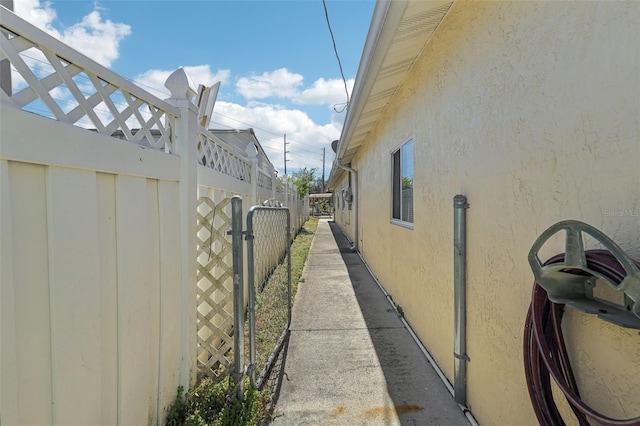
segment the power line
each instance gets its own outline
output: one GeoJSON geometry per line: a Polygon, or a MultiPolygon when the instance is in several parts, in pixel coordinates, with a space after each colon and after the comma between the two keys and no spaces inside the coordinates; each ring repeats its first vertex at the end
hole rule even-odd
{"type": "MultiPolygon", "coordinates": [[[[215,111],[212,112],[226,119],[231,120],[250,127],[255,130],[259,130],[266,133],[276,136],[278,138],[264,139],[267,141],[273,141],[277,140],[279,144],[282,133],[280,133],[265,129],[223,114],[215,111]]],[[[24,57],[34,61],[33,70],[44,72],[52,72],[55,68],[48,62],[27,54],[20,54],[24,57]],[[43,64],[45,66],[39,66],[35,63],[43,64]]],[[[301,150],[311,153],[315,153],[317,145],[289,139],[288,144],[296,144],[296,151],[301,150]],[[311,147],[315,150],[300,148],[299,145],[311,147]]],[[[140,87],[170,97],[170,93],[164,91],[130,78],[124,78],[140,87]]],[[[79,74],[73,78],[91,83],[90,79],[85,74],[79,74]]],[[[71,106],[77,106],[77,102],[72,102],[61,99],[56,99],[71,106]]],[[[229,129],[235,129],[234,127],[215,121],[211,122],[229,129]]],[[[111,98],[116,105],[128,106],[129,105],[111,98]]],[[[84,95],[87,96],[94,93],[88,93],[79,87],[84,95]]],[[[108,114],[111,112],[104,109],[97,109],[108,114]]],[[[148,112],[140,111],[149,116],[148,112]]],[[[33,111],[38,111],[34,107],[33,111]]],[[[61,87],[66,86],[62,83],[61,87]]]]}
{"type": "MultiPolygon", "coordinates": [[[[335,38],[331,27],[328,13],[325,0],[322,0],[326,20],[332,41],[333,47],[340,71],[344,85],[346,96],[347,101],[345,107],[340,112],[344,111],[344,109],[348,108],[349,100],[349,96],[346,79],[344,75],[343,68],[340,60],[335,41],[335,38]]],[[[334,111],[338,112],[335,108],[334,104],[334,111]]]]}
{"type": "Polygon", "coordinates": [[[283,133],[279,133],[255,126],[249,123],[247,123],[232,117],[226,116],[218,112],[214,111],[213,110],[213,114],[216,114],[224,118],[249,126],[254,129],[260,130],[264,132],[269,133],[275,136],[281,136],[282,134],[283,133]]]}
{"type": "MultiPolygon", "coordinates": [[[[266,146],[276,149],[280,144],[281,138],[271,138],[267,139],[260,139],[260,142],[263,147],[266,146]]],[[[300,151],[315,155],[317,150],[313,149],[313,150],[301,147],[298,147],[299,143],[292,141],[291,142],[290,138],[288,143],[293,143],[295,146],[297,152],[300,151]]],[[[309,146],[311,144],[305,144],[309,146]]],[[[313,147],[317,148],[316,146],[313,147]]]]}
{"type": "MultiPolygon", "coordinates": [[[[213,110],[213,114],[216,114],[222,117],[251,127],[252,129],[261,131],[276,136],[270,139],[265,140],[277,140],[279,144],[282,133],[279,133],[259,127],[228,116],[226,116],[218,112],[214,111],[213,110]]],[[[297,141],[293,140],[289,140],[289,142],[297,144],[316,147],[316,145],[311,144],[297,141]]],[[[217,124],[224,125],[222,126],[233,128],[218,122],[214,122],[217,124]]]]}
{"type": "MultiPolygon", "coordinates": [[[[277,137],[278,144],[282,133],[280,133],[263,128],[250,123],[245,122],[232,117],[230,117],[215,111],[211,112],[229,120],[235,121],[235,122],[246,125],[255,130],[259,130],[263,132],[268,133],[277,137]]],[[[170,94],[158,89],[140,82],[132,79],[128,79],[129,81],[138,85],[142,87],[147,88],[167,96],[170,96],[170,94]]],[[[289,143],[293,143],[312,147],[316,148],[316,145],[311,144],[297,141],[289,139],[289,143]]],[[[234,129],[234,127],[212,120],[211,122],[230,129],[234,129]]],[[[343,81],[345,81],[345,91],[346,89],[346,82],[343,74],[343,81]]],[[[268,140],[276,140],[276,137],[271,139],[265,139],[268,140]]],[[[311,150],[304,150],[311,153],[311,150]]],[[[347,93],[347,100],[348,98],[348,91],[347,93]]]]}

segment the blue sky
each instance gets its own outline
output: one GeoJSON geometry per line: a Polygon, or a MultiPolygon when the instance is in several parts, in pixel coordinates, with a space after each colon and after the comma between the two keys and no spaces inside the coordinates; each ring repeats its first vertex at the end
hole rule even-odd
{"type": "MultiPolygon", "coordinates": [[[[207,0],[195,1],[70,1],[14,0],[14,9],[17,14],[126,78],[134,81],[161,98],[169,97],[163,85],[165,78],[178,67],[185,67],[195,84],[210,85],[222,81],[210,128],[253,128],[274,166],[283,174],[283,134],[287,135],[289,155],[288,172],[304,167],[322,169],[322,148],[326,148],[326,179],[334,157],[329,144],[339,137],[345,114],[346,94],[326,20],[322,0],[256,1],[207,0]]],[[[375,0],[325,0],[349,93],[352,88],[375,4],[375,0]]]]}

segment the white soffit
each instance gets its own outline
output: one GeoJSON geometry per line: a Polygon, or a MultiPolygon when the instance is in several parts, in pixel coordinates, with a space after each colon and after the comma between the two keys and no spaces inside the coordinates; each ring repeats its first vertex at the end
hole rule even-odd
{"type": "Polygon", "coordinates": [[[384,17],[376,17],[383,20],[382,26],[373,33],[373,23],[367,39],[367,45],[375,46],[367,59],[366,44],[360,66],[357,78],[364,80],[356,84],[338,149],[338,158],[342,164],[348,164],[365,140],[369,132],[380,116],[433,34],[453,3],[453,0],[441,1],[420,0],[402,1],[393,0],[386,9],[374,12],[374,20],[376,19],[375,12],[384,13],[384,17]]]}

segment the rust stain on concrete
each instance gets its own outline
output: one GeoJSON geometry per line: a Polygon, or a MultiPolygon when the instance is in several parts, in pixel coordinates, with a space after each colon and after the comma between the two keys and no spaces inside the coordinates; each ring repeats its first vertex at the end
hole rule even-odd
{"type": "Polygon", "coordinates": [[[364,417],[370,418],[374,417],[380,417],[385,418],[396,415],[400,416],[401,415],[412,412],[416,412],[422,410],[423,408],[417,405],[413,404],[402,404],[402,405],[387,407],[381,406],[377,407],[373,407],[365,411],[364,417]]]}
{"type": "Polygon", "coordinates": [[[342,405],[338,407],[337,406],[335,414],[336,416],[340,416],[344,414],[345,411],[347,411],[347,407],[346,407],[343,405],[342,405]]]}
{"type": "MultiPolygon", "coordinates": [[[[395,418],[404,414],[423,410],[423,407],[413,404],[403,404],[396,406],[380,406],[372,407],[360,413],[359,417],[370,419],[380,418],[385,419],[395,418]]],[[[344,415],[348,407],[343,405],[335,408],[331,416],[334,418],[344,415]]]]}

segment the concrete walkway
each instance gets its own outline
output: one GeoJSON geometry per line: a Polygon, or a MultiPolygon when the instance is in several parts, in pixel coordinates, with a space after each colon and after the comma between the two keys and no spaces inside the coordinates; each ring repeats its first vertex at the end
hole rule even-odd
{"type": "Polygon", "coordinates": [[[350,244],[334,224],[323,218],[319,224],[309,255],[294,304],[290,339],[284,353],[280,370],[281,380],[272,425],[467,425],[469,423],[394,311],[357,254],[349,250],[350,244]]]}

